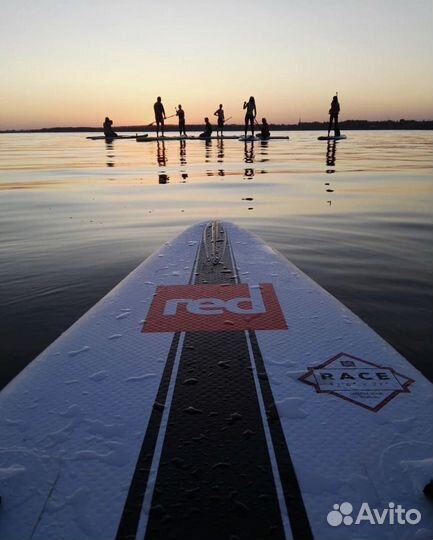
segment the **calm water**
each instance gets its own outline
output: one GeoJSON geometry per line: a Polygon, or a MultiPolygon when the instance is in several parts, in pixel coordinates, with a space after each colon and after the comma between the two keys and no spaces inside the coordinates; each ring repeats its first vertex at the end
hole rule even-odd
{"type": "Polygon", "coordinates": [[[429,377],[433,379],[432,341],[433,315],[433,289],[432,210],[433,195],[432,132],[349,132],[347,141],[329,145],[316,140],[318,132],[292,132],[290,141],[248,144],[230,140],[219,142],[194,141],[138,144],[133,140],[119,140],[111,144],[86,140],[84,134],[26,134],[0,135],[0,322],[0,385],[5,384],[53,340],[156,248],[191,224],[213,218],[231,220],[257,233],[355,312],[429,377]]]}

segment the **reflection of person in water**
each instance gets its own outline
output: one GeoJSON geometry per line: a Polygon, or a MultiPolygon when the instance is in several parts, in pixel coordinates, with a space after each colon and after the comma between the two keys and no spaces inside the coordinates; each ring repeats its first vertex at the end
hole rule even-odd
{"type": "Polygon", "coordinates": [[[262,122],[261,131],[259,135],[260,139],[264,140],[270,138],[270,132],[269,125],[267,122],[266,118],[262,118],[262,122]]]}
{"type": "Polygon", "coordinates": [[[210,138],[212,134],[212,125],[210,124],[209,119],[208,117],[205,117],[204,122],[205,120],[205,125],[204,132],[199,135],[200,138],[210,138]]]}
{"type": "Polygon", "coordinates": [[[165,111],[162,102],[161,97],[158,96],[156,101],[154,105],[155,120],[157,131],[157,137],[159,137],[159,129],[161,125],[161,133],[163,137],[164,135],[164,120],[166,117],[165,111]]]}
{"type": "MultiPolygon", "coordinates": [[[[337,145],[336,141],[328,141],[327,146],[326,161],[326,165],[329,166],[335,166],[336,160],[336,149],[337,145]]],[[[334,170],[327,170],[327,172],[334,172],[334,170]]]]}
{"type": "Polygon", "coordinates": [[[185,129],[185,111],[183,110],[181,105],[179,104],[177,109],[176,110],[176,115],[178,116],[179,124],[179,132],[180,136],[184,135],[185,136],[187,135],[185,129]]]}
{"type": "Polygon", "coordinates": [[[165,144],[163,140],[160,144],[159,140],[157,143],[157,161],[159,166],[161,167],[165,167],[167,162],[166,155],[165,144]]]}
{"type": "Polygon", "coordinates": [[[158,176],[158,183],[161,184],[165,184],[169,183],[169,177],[168,175],[164,173],[160,173],[158,176]]]}
{"type": "Polygon", "coordinates": [[[245,163],[254,163],[254,156],[255,158],[254,149],[254,144],[253,142],[249,143],[250,144],[245,143],[244,148],[244,159],[245,163]]]}
{"type": "Polygon", "coordinates": [[[179,154],[180,158],[180,163],[181,165],[185,165],[187,164],[186,157],[186,141],[184,140],[180,140],[179,154]]]}
{"type": "Polygon", "coordinates": [[[103,124],[103,128],[104,134],[106,138],[113,138],[118,137],[117,133],[112,129],[113,122],[109,117],[105,117],[105,120],[103,124]]]}
{"type": "Polygon", "coordinates": [[[214,112],[214,115],[218,117],[217,122],[217,136],[218,138],[220,132],[222,138],[223,134],[224,124],[225,120],[223,106],[224,105],[220,104],[218,109],[214,112]]]}
{"type": "Polygon", "coordinates": [[[218,152],[217,156],[218,160],[218,162],[220,162],[222,163],[224,159],[224,143],[223,139],[219,139],[217,144],[218,152]]]}
{"type": "Polygon", "coordinates": [[[245,101],[243,105],[243,109],[246,109],[245,120],[245,138],[247,134],[248,126],[249,125],[251,126],[252,136],[254,136],[254,123],[257,113],[255,99],[252,95],[247,102],[245,101]]]}
{"type": "Polygon", "coordinates": [[[332,124],[334,124],[334,136],[340,136],[340,131],[338,122],[338,118],[340,110],[340,105],[338,100],[338,96],[337,94],[333,97],[329,111],[330,116],[328,128],[328,138],[332,128],[332,124]]]}

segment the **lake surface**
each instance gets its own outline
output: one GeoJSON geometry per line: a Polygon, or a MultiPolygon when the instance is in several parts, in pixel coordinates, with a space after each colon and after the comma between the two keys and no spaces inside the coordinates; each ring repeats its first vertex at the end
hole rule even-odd
{"type": "Polygon", "coordinates": [[[433,218],[433,131],[348,131],[348,140],[330,144],[316,140],[319,132],[292,132],[289,141],[244,144],[236,140],[216,141],[177,141],[137,143],[133,140],[89,141],[84,134],[0,134],[0,324],[0,387],[7,382],[155,249],[193,223],[212,219],[231,220],[259,235],[357,314],[433,381],[432,329],[433,325],[433,218]]]}

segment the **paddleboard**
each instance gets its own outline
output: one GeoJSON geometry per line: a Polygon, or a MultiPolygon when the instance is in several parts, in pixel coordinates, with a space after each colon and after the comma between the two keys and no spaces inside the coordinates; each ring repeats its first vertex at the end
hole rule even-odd
{"type": "Polygon", "coordinates": [[[196,140],[201,141],[213,140],[236,139],[238,139],[238,135],[229,135],[221,137],[213,136],[209,137],[189,136],[167,136],[161,137],[151,136],[144,138],[141,136],[136,137],[137,142],[141,142],[164,141],[169,141],[196,140]]]}
{"type": "Polygon", "coordinates": [[[271,136],[267,138],[263,138],[259,136],[242,136],[237,140],[245,142],[250,141],[259,141],[280,140],[289,140],[289,136],[271,136]]]}
{"type": "Polygon", "coordinates": [[[318,140],[332,141],[335,141],[347,139],[347,136],[345,135],[341,135],[339,136],[320,136],[319,135],[318,140]]]}
{"type": "Polygon", "coordinates": [[[212,222],[195,225],[162,246],[50,346],[5,388],[1,396],[0,437],[0,540],[212,539],[334,540],[427,538],[433,529],[431,503],[422,492],[432,476],[432,384],[376,333],[322,288],[257,237],[231,223],[212,222]]]}
{"type": "MultiPolygon", "coordinates": [[[[138,136],[136,135],[130,136],[126,136],[120,135],[116,137],[96,136],[87,136],[86,139],[95,140],[108,140],[110,141],[118,139],[134,139],[138,136]]],[[[142,135],[139,137],[145,137],[148,135],[144,134],[146,135],[142,135]]]]}

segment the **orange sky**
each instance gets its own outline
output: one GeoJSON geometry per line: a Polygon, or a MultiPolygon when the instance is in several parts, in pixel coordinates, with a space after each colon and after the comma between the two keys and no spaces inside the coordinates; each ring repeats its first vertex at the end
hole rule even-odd
{"type": "Polygon", "coordinates": [[[243,121],[242,102],[253,94],[256,98],[259,117],[266,116],[273,123],[326,120],[331,96],[338,90],[341,103],[341,119],[433,119],[433,50],[431,46],[433,31],[433,8],[430,0],[354,0],[347,2],[312,0],[228,1],[212,2],[193,0],[183,4],[173,0],[153,4],[136,0],[104,0],[66,2],[21,0],[2,7],[3,30],[0,36],[0,50],[2,69],[0,130],[60,126],[99,126],[107,114],[118,125],[150,123],[153,119],[153,106],[156,96],[162,95],[168,116],[180,102],[187,112],[187,122],[199,123],[222,103],[233,122],[243,121]]]}

